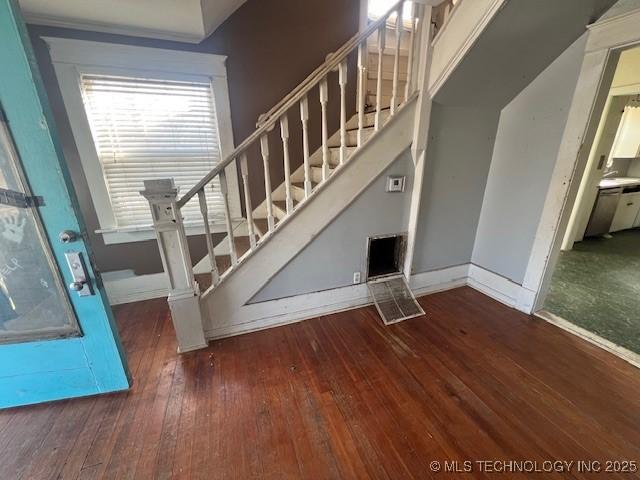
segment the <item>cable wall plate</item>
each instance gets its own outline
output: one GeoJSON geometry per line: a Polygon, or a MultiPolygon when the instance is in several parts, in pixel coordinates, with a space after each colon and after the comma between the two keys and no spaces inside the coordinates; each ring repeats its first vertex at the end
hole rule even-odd
{"type": "Polygon", "coordinates": [[[385,325],[390,325],[401,321],[420,316],[425,315],[424,311],[416,300],[413,294],[409,288],[403,275],[400,275],[392,277],[388,277],[368,282],[367,285],[372,296],[376,307],[385,325]]]}

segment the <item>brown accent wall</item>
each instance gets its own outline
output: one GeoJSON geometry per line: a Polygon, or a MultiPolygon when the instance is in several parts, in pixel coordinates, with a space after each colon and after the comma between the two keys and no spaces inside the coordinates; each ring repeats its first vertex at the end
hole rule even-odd
{"type": "MultiPolygon", "coordinates": [[[[97,266],[102,272],[126,269],[133,269],[138,275],[162,271],[156,240],[105,246],[101,235],[93,233],[99,226],[76,146],[46,47],[40,36],[52,36],[226,55],[233,130],[236,145],[253,132],[258,116],[268,110],[325,60],[326,55],[339,47],[358,31],[360,0],[249,0],[209,37],[197,45],[75,30],[31,25],[29,29],[47,91],[49,95],[64,151],[81,206],[97,266]]],[[[250,158],[252,200],[255,206],[264,198],[264,180],[261,159],[257,151],[250,158]]],[[[301,163],[299,112],[292,110],[290,114],[291,148],[293,169],[301,163]]],[[[274,160],[271,166],[272,183],[274,187],[282,182],[281,149],[277,128],[270,137],[274,160]]],[[[310,96],[311,134],[311,152],[320,144],[319,108],[317,94],[310,96]]],[[[336,74],[330,77],[330,131],[337,129],[339,112],[337,81],[336,74]]],[[[203,236],[188,238],[194,262],[205,255],[206,249],[203,236]]],[[[355,64],[350,58],[349,79],[350,86],[348,104],[350,114],[355,110],[355,64]]],[[[218,235],[216,241],[222,240],[223,235],[218,235]]]]}

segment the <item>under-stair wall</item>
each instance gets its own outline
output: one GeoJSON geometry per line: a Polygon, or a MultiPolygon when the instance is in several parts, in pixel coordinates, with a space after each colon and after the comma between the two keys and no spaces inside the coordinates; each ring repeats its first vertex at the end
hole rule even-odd
{"type": "Polygon", "coordinates": [[[354,271],[362,274],[360,283],[365,282],[367,238],[370,236],[405,233],[408,227],[408,216],[414,168],[410,152],[408,148],[341,213],[280,271],[249,301],[255,303],[334,289],[352,285],[354,271]],[[386,182],[389,175],[406,177],[404,192],[386,192],[386,182]]]}
{"type": "Polygon", "coordinates": [[[360,290],[344,292],[339,289],[284,299],[255,303],[249,303],[261,289],[322,233],[336,218],[359,198],[370,186],[399,157],[407,152],[413,133],[415,99],[404,106],[376,136],[376,141],[367,144],[341,168],[340,174],[332,176],[314,195],[297,210],[295,216],[279,226],[277,232],[266,238],[257,254],[239,264],[230,276],[213,289],[206,292],[201,298],[205,336],[210,339],[250,331],[310,317],[316,315],[354,306],[368,301],[368,293],[364,284],[359,285],[360,290]]]}

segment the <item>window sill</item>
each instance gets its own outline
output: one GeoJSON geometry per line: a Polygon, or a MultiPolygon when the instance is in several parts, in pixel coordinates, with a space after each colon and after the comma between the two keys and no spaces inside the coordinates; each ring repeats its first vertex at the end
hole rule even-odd
{"type": "MultiPolygon", "coordinates": [[[[102,235],[105,245],[129,243],[151,240],[155,240],[156,236],[154,228],[150,225],[144,226],[136,226],[99,229],[94,232],[102,235]]],[[[205,235],[204,224],[185,224],[186,236],[205,235]]],[[[210,225],[211,233],[226,233],[226,225],[221,222],[217,222],[210,225]]],[[[234,231],[245,222],[243,218],[233,219],[232,223],[234,231]]]]}

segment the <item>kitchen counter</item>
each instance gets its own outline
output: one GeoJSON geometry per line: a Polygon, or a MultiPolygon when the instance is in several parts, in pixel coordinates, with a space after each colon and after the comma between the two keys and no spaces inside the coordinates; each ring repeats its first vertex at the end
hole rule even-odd
{"type": "Polygon", "coordinates": [[[615,188],[619,187],[623,187],[640,186],[640,178],[636,177],[612,177],[610,178],[605,178],[600,181],[598,187],[601,189],[615,188]]]}

